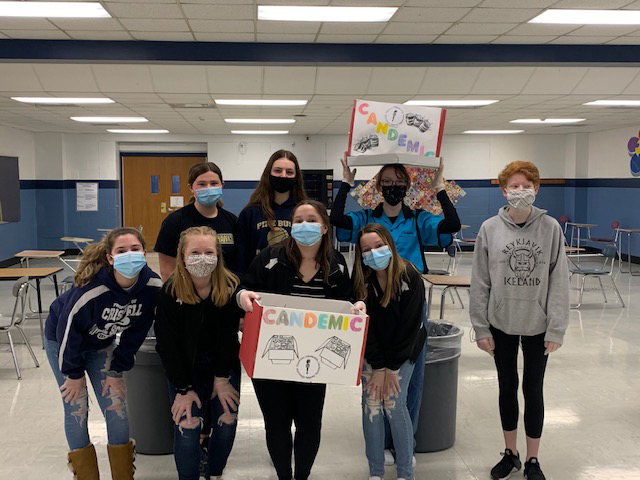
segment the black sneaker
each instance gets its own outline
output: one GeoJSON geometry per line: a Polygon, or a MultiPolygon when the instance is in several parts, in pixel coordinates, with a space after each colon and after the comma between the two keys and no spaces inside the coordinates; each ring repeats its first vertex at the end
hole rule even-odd
{"type": "MultiPolygon", "coordinates": [[[[497,480],[509,478],[513,473],[518,471],[521,469],[522,465],[518,454],[514,455],[510,449],[505,449],[505,451],[501,454],[503,457],[500,462],[493,467],[491,471],[491,476],[492,480],[497,480]]],[[[536,477],[532,477],[532,480],[536,479],[536,477]]]]}
{"type": "Polygon", "coordinates": [[[525,462],[524,474],[524,478],[528,480],[546,480],[546,478],[541,470],[541,468],[538,460],[536,457],[532,457],[532,458],[525,462]]]}

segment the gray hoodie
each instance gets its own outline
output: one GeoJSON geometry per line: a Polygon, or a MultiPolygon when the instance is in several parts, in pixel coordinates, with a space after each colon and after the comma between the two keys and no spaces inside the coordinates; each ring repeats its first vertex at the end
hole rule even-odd
{"type": "Polygon", "coordinates": [[[534,207],[524,227],[519,227],[510,217],[505,206],[499,210],[499,214],[483,222],[477,237],[474,251],[470,303],[470,316],[477,340],[492,336],[489,325],[511,335],[533,336],[546,332],[544,340],[561,344],[568,324],[569,312],[569,274],[564,245],[564,236],[558,221],[546,215],[545,210],[534,207]]]}

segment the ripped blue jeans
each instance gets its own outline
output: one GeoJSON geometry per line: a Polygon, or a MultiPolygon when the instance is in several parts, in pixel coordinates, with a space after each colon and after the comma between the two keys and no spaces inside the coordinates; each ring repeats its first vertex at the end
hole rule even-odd
{"type": "MultiPolygon", "coordinates": [[[[110,367],[113,345],[105,349],[93,352],[86,352],[84,356],[85,369],[95,393],[100,408],[106,421],[108,440],[109,445],[122,445],[129,442],[129,427],[126,400],[114,394],[102,395],[102,384],[110,367]]],[[[63,402],[64,410],[64,426],[66,436],[70,451],[86,447],[91,443],[88,430],[89,397],[86,388],[82,395],[72,403],[63,402]]],[[[62,386],[65,381],[65,377],[59,369],[59,345],[56,340],[45,339],[45,350],[58,386],[62,386]]]]}
{"type": "MultiPolygon", "coordinates": [[[[202,403],[202,409],[192,402],[191,414],[194,421],[192,425],[186,425],[186,414],[181,421],[181,425],[174,425],[174,456],[179,480],[196,480],[200,478],[199,472],[200,458],[200,436],[204,414],[204,409],[207,405],[207,400],[211,413],[212,432],[209,439],[208,452],[209,457],[205,479],[209,480],[210,476],[220,476],[223,472],[232,449],[235,438],[237,425],[237,413],[226,414],[218,398],[210,399],[214,379],[213,354],[206,352],[201,352],[196,355],[196,359],[193,369],[193,383],[194,389],[202,403]]],[[[240,392],[240,366],[238,360],[231,369],[229,381],[236,390],[240,392]]],[[[172,406],[176,396],[176,388],[169,382],[170,403],[172,406]]]]}
{"type": "Polygon", "coordinates": [[[391,397],[384,401],[375,401],[370,398],[366,390],[366,386],[372,374],[372,366],[365,361],[362,373],[362,419],[366,451],[369,466],[370,476],[384,477],[385,420],[388,419],[396,454],[397,476],[409,480],[413,479],[413,467],[412,463],[413,451],[413,428],[407,405],[407,393],[414,366],[410,361],[406,361],[401,367],[398,374],[400,392],[397,397],[391,397]]]}

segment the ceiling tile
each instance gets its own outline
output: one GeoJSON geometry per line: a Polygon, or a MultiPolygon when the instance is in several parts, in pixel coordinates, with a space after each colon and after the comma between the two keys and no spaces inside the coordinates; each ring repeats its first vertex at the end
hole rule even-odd
{"type": "Polygon", "coordinates": [[[523,94],[544,94],[548,93],[569,94],[583,78],[587,72],[588,68],[556,67],[537,67],[522,91],[523,94]]]}
{"type": "Polygon", "coordinates": [[[603,44],[611,40],[613,38],[611,37],[581,36],[577,36],[563,35],[552,41],[548,43],[553,44],[571,44],[575,45],[596,44],[603,44]]]}
{"type": "Polygon", "coordinates": [[[319,43],[342,43],[346,44],[355,43],[373,43],[378,36],[374,34],[375,35],[346,35],[333,34],[329,35],[318,35],[316,42],[319,43]]]}
{"type": "Polygon", "coordinates": [[[638,30],[638,25],[585,25],[571,32],[569,35],[592,36],[602,36],[600,37],[608,36],[615,37],[629,34],[638,30]]]}
{"type": "Polygon", "coordinates": [[[433,94],[466,94],[471,92],[472,87],[480,73],[481,67],[429,67],[421,87],[420,86],[419,93],[424,95],[433,94]]]}
{"type": "Polygon", "coordinates": [[[315,41],[316,34],[287,34],[265,33],[257,33],[257,42],[278,43],[311,43],[315,41]]]}
{"type": "Polygon", "coordinates": [[[403,7],[396,13],[392,19],[393,22],[454,22],[458,21],[472,9],[468,8],[427,8],[403,7]]]}
{"type": "Polygon", "coordinates": [[[32,65],[26,64],[0,64],[0,91],[19,92],[31,91],[38,92],[42,92],[42,87],[36,75],[32,65]]]}
{"type": "Polygon", "coordinates": [[[446,35],[442,35],[433,43],[442,44],[485,44],[490,43],[498,37],[494,35],[488,36],[476,36],[472,35],[464,36],[446,35]]]}
{"type": "Polygon", "coordinates": [[[475,8],[464,17],[461,21],[466,23],[471,22],[487,22],[500,23],[504,22],[508,23],[513,22],[527,22],[542,12],[543,10],[539,8],[488,8],[478,7],[480,8],[475,8]]]}
{"type": "MultiPolygon", "coordinates": [[[[386,7],[398,7],[404,4],[406,0],[331,0],[330,4],[333,6],[352,6],[375,7],[383,6],[386,7]]],[[[264,2],[261,1],[260,4],[265,4],[272,3],[268,1],[264,2]]],[[[290,0],[287,4],[293,4],[290,0]]],[[[298,2],[294,2],[297,4],[298,2]]]]}
{"type": "Polygon", "coordinates": [[[152,81],[156,92],[171,93],[208,93],[208,88],[206,74],[206,67],[202,65],[151,65],[149,67],[152,81]]]}
{"type": "Polygon", "coordinates": [[[483,68],[472,90],[473,94],[488,94],[497,93],[508,94],[510,93],[515,94],[521,91],[531,76],[535,69],[532,67],[492,67],[490,68],[483,68]]]}
{"type": "Polygon", "coordinates": [[[315,85],[316,67],[264,67],[264,94],[308,94],[314,91],[315,85]]]}
{"type": "Polygon", "coordinates": [[[589,1],[581,0],[560,0],[552,6],[556,9],[617,9],[625,6],[629,4],[631,0],[587,0],[589,1]]]}
{"type": "Polygon", "coordinates": [[[46,19],[36,18],[26,18],[4,17],[0,17],[0,30],[45,30],[50,29],[57,30],[56,26],[46,19]]]}
{"type": "Polygon", "coordinates": [[[600,94],[613,95],[621,93],[631,82],[638,75],[638,69],[629,67],[627,68],[603,67],[599,68],[594,67],[589,69],[587,73],[572,93],[579,94],[600,94]]]}
{"type": "Polygon", "coordinates": [[[446,0],[444,3],[443,0],[407,0],[405,4],[406,6],[429,7],[441,7],[445,3],[450,7],[474,7],[481,3],[484,0],[446,0]]]}
{"type": "Polygon", "coordinates": [[[132,31],[130,32],[134,39],[138,40],[157,41],[193,41],[194,39],[193,35],[189,32],[164,32],[132,31]]]}
{"type": "Polygon", "coordinates": [[[64,32],[60,30],[5,30],[4,33],[11,38],[18,39],[35,39],[41,40],[56,39],[63,39],[67,40],[71,37],[64,32]]]}
{"type": "Polygon", "coordinates": [[[527,36],[540,35],[544,35],[548,36],[553,35],[564,35],[580,27],[579,25],[549,24],[522,24],[510,31],[508,35],[522,35],[527,36]]]}
{"type": "Polygon", "coordinates": [[[99,90],[91,69],[88,65],[81,65],[35,64],[33,67],[44,89],[50,92],[98,92],[99,90]]]}
{"type": "Polygon", "coordinates": [[[327,22],[322,24],[321,34],[378,34],[382,32],[387,25],[387,23],[381,22],[370,23],[360,22],[356,23],[338,22],[327,22]]]}
{"type": "Polygon", "coordinates": [[[625,9],[640,9],[640,0],[638,0],[634,2],[623,7],[625,9]]]}
{"type": "Polygon", "coordinates": [[[322,24],[319,22],[291,22],[269,21],[256,21],[256,31],[260,33],[307,34],[311,33],[316,34],[319,30],[322,24]]]}
{"type": "Polygon", "coordinates": [[[195,32],[194,34],[197,41],[206,42],[255,42],[255,35],[252,33],[209,33],[195,32]]]}
{"type": "Polygon", "coordinates": [[[127,3],[113,3],[109,2],[106,9],[114,16],[120,18],[143,18],[147,19],[151,18],[158,19],[182,19],[183,15],[177,4],[168,4],[164,3],[157,4],[133,2],[127,3]]]}
{"type": "Polygon", "coordinates": [[[67,33],[73,38],[79,40],[132,40],[131,35],[126,31],[80,31],[68,30],[67,33]]]}
{"type": "Polygon", "coordinates": [[[183,7],[185,14],[188,18],[199,19],[219,19],[255,20],[257,9],[252,5],[211,5],[185,4],[181,7],[183,7]]]}
{"type": "Polygon", "coordinates": [[[321,67],[317,68],[317,73],[315,91],[316,94],[330,94],[334,93],[357,94],[357,95],[364,94],[367,88],[372,71],[371,67],[351,67],[345,71],[344,67],[321,67]]]}
{"type": "Polygon", "coordinates": [[[451,27],[452,23],[422,23],[400,22],[389,24],[382,34],[392,34],[403,35],[410,34],[433,35],[441,34],[451,27]]]}
{"type": "Polygon", "coordinates": [[[153,92],[153,87],[148,66],[144,65],[91,65],[100,90],[104,92],[153,92]]]}
{"type": "Polygon", "coordinates": [[[420,87],[426,69],[423,67],[375,67],[373,70],[367,92],[369,94],[395,94],[412,95],[416,93],[420,87]]]}
{"type": "Polygon", "coordinates": [[[446,35],[499,35],[507,32],[517,26],[517,24],[509,23],[457,23],[446,31],[446,35]]]}
{"type": "Polygon", "coordinates": [[[212,95],[219,94],[245,94],[249,93],[258,94],[262,93],[262,85],[263,67],[257,66],[207,66],[207,71],[208,85],[209,91],[212,95]]]}
{"type": "Polygon", "coordinates": [[[194,32],[198,32],[215,34],[220,33],[249,33],[253,34],[254,30],[254,22],[249,20],[189,20],[189,24],[194,32]]]}
{"type": "Polygon", "coordinates": [[[158,31],[172,32],[188,31],[189,29],[185,20],[175,19],[124,19],[120,21],[128,30],[157,32],[158,31]]]}
{"type": "Polygon", "coordinates": [[[388,43],[389,44],[427,44],[433,42],[439,36],[435,35],[389,35],[386,34],[378,36],[378,37],[375,43],[382,44],[388,43]]]}
{"type": "Polygon", "coordinates": [[[51,19],[51,21],[61,29],[66,30],[85,30],[108,31],[115,31],[124,29],[120,23],[116,19],[110,18],[106,18],[102,19],[51,19]]]}
{"type": "Polygon", "coordinates": [[[485,0],[482,5],[484,7],[514,8],[537,8],[535,7],[544,8],[549,7],[556,3],[559,0],[485,0]]]}
{"type": "Polygon", "coordinates": [[[606,44],[611,45],[615,44],[622,45],[640,45],[640,37],[634,36],[627,36],[625,37],[619,37],[608,42],[606,42],[606,44]]]}
{"type": "Polygon", "coordinates": [[[557,36],[530,36],[502,35],[496,39],[491,43],[496,44],[544,44],[549,42],[557,38],[557,36]]]}

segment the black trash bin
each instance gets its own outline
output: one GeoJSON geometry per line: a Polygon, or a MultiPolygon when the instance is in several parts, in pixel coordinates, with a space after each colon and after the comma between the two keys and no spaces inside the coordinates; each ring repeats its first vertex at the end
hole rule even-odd
{"type": "MultiPolygon", "coordinates": [[[[135,366],[124,375],[126,385],[130,435],[136,442],[136,452],[142,454],[154,455],[173,454],[173,445],[174,424],[171,416],[171,407],[169,403],[167,378],[159,354],[155,351],[156,341],[155,336],[147,336],[136,356],[135,366]]],[[[152,330],[149,335],[153,334],[152,330]]]]}
{"type": "Polygon", "coordinates": [[[461,341],[464,331],[459,327],[452,324],[434,322],[430,321],[428,327],[427,351],[424,376],[424,386],[418,427],[416,435],[416,451],[420,453],[433,452],[444,450],[453,446],[455,440],[458,372],[458,359],[461,353],[461,341]]]}

